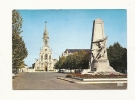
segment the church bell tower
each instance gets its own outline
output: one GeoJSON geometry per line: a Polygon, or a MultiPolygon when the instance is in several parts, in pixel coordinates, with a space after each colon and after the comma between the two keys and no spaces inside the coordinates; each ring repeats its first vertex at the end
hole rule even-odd
{"type": "Polygon", "coordinates": [[[49,38],[48,33],[46,28],[46,24],[47,22],[45,20],[45,30],[43,35],[43,39],[44,45],[45,47],[49,47],[48,42],[49,42],[49,38]]]}

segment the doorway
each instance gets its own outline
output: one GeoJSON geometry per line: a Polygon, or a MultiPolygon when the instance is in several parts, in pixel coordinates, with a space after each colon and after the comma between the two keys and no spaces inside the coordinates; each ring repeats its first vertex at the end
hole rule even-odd
{"type": "Polygon", "coordinates": [[[47,71],[47,66],[45,66],[45,71],[47,71]]]}

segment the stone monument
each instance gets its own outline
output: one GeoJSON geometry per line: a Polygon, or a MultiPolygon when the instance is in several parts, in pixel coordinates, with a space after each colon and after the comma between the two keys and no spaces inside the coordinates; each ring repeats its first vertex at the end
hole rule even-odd
{"type": "Polygon", "coordinates": [[[116,71],[110,66],[109,61],[107,55],[106,45],[107,39],[108,37],[105,36],[104,29],[104,24],[103,20],[98,18],[99,19],[94,20],[93,23],[92,37],[91,42],[91,49],[90,58],[89,65],[89,69],[84,69],[82,72],[82,74],[92,73],[103,72],[107,73],[108,72],[110,73],[111,72],[115,73],[116,71]]]}
{"type": "Polygon", "coordinates": [[[91,45],[91,51],[90,60],[89,64],[90,64],[89,66],[91,70],[91,71],[102,72],[110,72],[114,71],[112,72],[116,71],[109,65],[109,60],[108,60],[106,47],[107,37],[105,37],[104,28],[104,23],[102,19],[96,19],[95,21],[94,19],[93,26],[92,34],[91,45]]]}

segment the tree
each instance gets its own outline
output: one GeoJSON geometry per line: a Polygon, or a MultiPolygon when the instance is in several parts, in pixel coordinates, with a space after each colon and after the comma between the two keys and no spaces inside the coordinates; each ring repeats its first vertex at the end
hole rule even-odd
{"type": "Polygon", "coordinates": [[[55,68],[58,69],[70,69],[71,72],[72,69],[76,69],[74,70],[79,69],[84,69],[88,68],[89,58],[90,53],[86,53],[85,51],[80,51],[78,52],[74,52],[74,53],[70,55],[65,58],[66,57],[61,57],[57,63],[55,64],[55,68]]]}
{"type": "Polygon", "coordinates": [[[117,41],[116,43],[115,43],[108,48],[107,50],[108,58],[110,62],[110,65],[117,71],[122,71],[123,69],[127,69],[127,49],[122,47],[117,41]]]}
{"type": "Polygon", "coordinates": [[[59,69],[59,70],[64,68],[65,57],[64,56],[60,58],[58,62],[54,65],[55,67],[55,69],[59,69]]]}
{"type": "Polygon", "coordinates": [[[68,55],[70,56],[67,56],[63,64],[63,67],[66,69],[70,69],[71,70],[73,66],[73,65],[72,61],[73,63],[72,59],[72,55],[68,55]]]}
{"type": "MultiPolygon", "coordinates": [[[[78,67],[80,62],[79,57],[78,51],[77,53],[76,51],[73,55],[73,67],[75,70],[78,69],[80,67],[78,67]]],[[[77,71],[75,71],[75,72],[76,72],[77,71]]]]}
{"type": "Polygon", "coordinates": [[[79,61],[78,68],[81,69],[87,69],[88,68],[89,60],[89,53],[86,52],[82,50],[78,52],[78,57],[79,61]]]}
{"type": "Polygon", "coordinates": [[[123,68],[127,70],[127,49],[125,47],[123,51],[122,59],[123,63],[122,61],[123,68]]]}
{"type": "Polygon", "coordinates": [[[54,66],[55,66],[55,69],[59,69],[59,62],[60,61],[56,62],[54,66]]]}
{"type": "Polygon", "coordinates": [[[21,36],[20,35],[22,32],[21,27],[22,29],[22,18],[19,12],[20,11],[14,10],[12,12],[12,67],[17,69],[20,68],[24,67],[24,62],[23,60],[27,57],[28,53],[24,42],[21,36]]]}

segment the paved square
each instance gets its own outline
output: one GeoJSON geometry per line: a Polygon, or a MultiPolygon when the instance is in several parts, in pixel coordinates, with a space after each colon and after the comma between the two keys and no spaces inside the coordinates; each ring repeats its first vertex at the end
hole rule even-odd
{"type": "Polygon", "coordinates": [[[117,86],[117,84],[115,83],[111,83],[95,84],[80,84],[72,83],[65,81],[63,81],[56,78],[58,77],[62,77],[67,75],[63,73],[47,72],[36,72],[34,73],[23,73],[17,74],[17,78],[16,76],[14,80],[13,78],[13,90],[107,90],[118,89],[122,89],[126,90],[127,86],[127,84],[125,84],[122,86],[117,86]]]}

